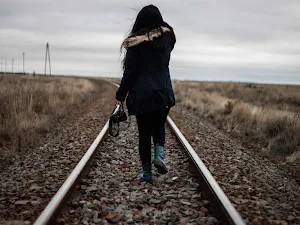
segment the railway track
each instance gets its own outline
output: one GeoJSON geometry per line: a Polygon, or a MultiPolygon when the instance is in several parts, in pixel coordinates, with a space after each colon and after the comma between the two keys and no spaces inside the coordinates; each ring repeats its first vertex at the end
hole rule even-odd
{"type": "Polygon", "coordinates": [[[140,167],[136,145],[137,141],[137,129],[134,122],[128,129],[124,123],[121,128],[122,132],[118,138],[107,137],[108,127],[108,122],[65,182],[35,222],[36,225],[45,224],[98,224],[117,223],[124,224],[128,223],[149,224],[234,224],[241,225],[245,224],[241,217],[198,156],[169,116],[167,120],[169,126],[167,130],[166,149],[166,160],[170,167],[169,173],[165,175],[154,174],[154,185],[140,183],[137,177],[140,167]],[[73,199],[69,200],[70,196],[74,191],[73,199]],[[102,142],[103,146],[97,151],[102,142]]]}

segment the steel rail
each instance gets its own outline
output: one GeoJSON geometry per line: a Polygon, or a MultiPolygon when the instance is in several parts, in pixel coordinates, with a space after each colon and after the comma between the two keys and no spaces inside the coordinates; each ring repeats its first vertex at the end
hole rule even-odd
{"type": "Polygon", "coordinates": [[[197,170],[198,173],[201,180],[201,185],[204,184],[205,194],[208,195],[209,199],[212,200],[212,207],[215,211],[218,217],[220,217],[222,224],[237,225],[245,225],[245,223],[240,215],[232,204],[227,197],[203,162],[192,147],[178,128],[170,117],[168,115],[167,121],[170,126],[180,142],[184,147],[189,156],[197,170]]]}
{"type": "MultiPolygon", "coordinates": [[[[222,224],[239,225],[245,225],[245,223],[239,214],[229,200],[218,184],[202,161],[191,146],[170,117],[168,115],[167,120],[168,123],[179,140],[184,147],[188,155],[192,161],[198,172],[199,177],[204,185],[205,192],[213,202],[212,206],[215,210],[217,214],[216,216],[222,220],[222,224]]],[[[85,172],[96,153],[97,148],[103,140],[108,131],[109,122],[108,120],[103,128],[86,153],[61,187],[34,223],[34,225],[46,225],[50,224],[55,220],[63,206],[78,182],[85,172]]],[[[113,82],[102,79],[113,85],[119,88],[119,85],[113,82]]]]}
{"type": "MultiPolygon", "coordinates": [[[[212,207],[217,215],[222,220],[222,224],[235,225],[244,225],[246,224],[240,215],[230,201],[219,185],[205,165],[198,155],[175,124],[172,119],[168,115],[167,121],[174,133],[185,149],[190,159],[192,160],[193,164],[197,170],[202,185],[204,185],[204,192],[212,202],[212,207]]],[[[117,87],[119,87],[119,85],[113,82],[108,81],[112,84],[117,87]]]]}
{"type": "MultiPolygon", "coordinates": [[[[34,225],[46,225],[51,224],[55,220],[63,206],[66,201],[71,194],[76,185],[84,174],[88,167],[88,166],[94,157],[97,151],[96,151],[98,147],[102,142],[108,131],[109,125],[109,120],[108,120],[101,131],[88,150],[76,166],[65,182],[54,196],[40,215],[34,223],[34,225]]],[[[115,110],[118,110],[120,106],[117,106],[115,110]]]]}

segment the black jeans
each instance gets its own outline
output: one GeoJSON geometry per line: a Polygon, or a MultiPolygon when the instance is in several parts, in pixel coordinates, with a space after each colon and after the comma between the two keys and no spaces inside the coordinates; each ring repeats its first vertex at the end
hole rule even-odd
{"type": "Polygon", "coordinates": [[[160,146],[164,146],[165,140],[165,124],[167,116],[169,112],[169,109],[161,111],[156,111],[136,116],[137,120],[139,135],[139,152],[142,163],[151,163],[151,137],[153,137],[153,141],[154,145],[159,144],[160,146]]]}

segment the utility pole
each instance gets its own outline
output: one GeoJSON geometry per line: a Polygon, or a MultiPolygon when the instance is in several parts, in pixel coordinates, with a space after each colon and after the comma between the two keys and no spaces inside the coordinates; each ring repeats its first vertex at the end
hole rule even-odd
{"type": "Polygon", "coordinates": [[[51,67],[50,56],[49,43],[46,44],[46,48],[45,63],[45,68],[44,75],[46,75],[47,62],[47,58],[48,56],[49,66],[49,71],[51,76],[51,67]]]}
{"type": "Polygon", "coordinates": [[[1,61],[1,72],[3,72],[2,68],[2,64],[3,64],[1,61]]]}
{"type": "Polygon", "coordinates": [[[24,65],[25,57],[25,53],[23,51],[23,72],[25,75],[25,69],[24,65]]]}
{"type": "Polygon", "coordinates": [[[14,58],[12,58],[12,74],[14,70],[13,71],[14,62],[14,58]]]}
{"type": "Polygon", "coordinates": [[[5,61],[5,72],[6,74],[6,69],[7,61],[5,61]]]}

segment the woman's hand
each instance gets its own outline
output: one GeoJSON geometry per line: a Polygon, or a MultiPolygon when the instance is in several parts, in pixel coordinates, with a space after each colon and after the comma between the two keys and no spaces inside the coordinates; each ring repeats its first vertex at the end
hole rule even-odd
{"type": "Polygon", "coordinates": [[[121,101],[119,102],[124,102],[126,97],[127,96],[120,95],[119,91],[117,91],[116,96],[116,100],[121,101]]]}

